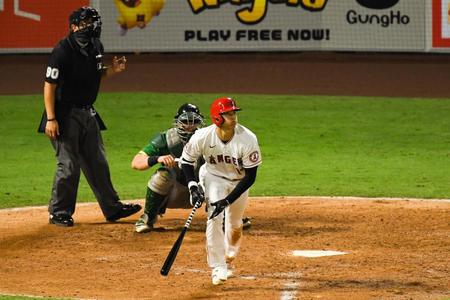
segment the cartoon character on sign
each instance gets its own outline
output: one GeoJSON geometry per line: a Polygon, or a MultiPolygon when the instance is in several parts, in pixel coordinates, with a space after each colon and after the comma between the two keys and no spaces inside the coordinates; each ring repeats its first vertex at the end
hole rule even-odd
{"type": "Polygon", "coordinates": [[[119,34],[122,36],[126,34],[128,30],[133,28],[137,26],[142,29],[149,23],[154,16],[158,16],[163,7],[165,3],[165,0],[115,0],[115,4],[120,15],[117,21],[119,24],[119,34]]]}

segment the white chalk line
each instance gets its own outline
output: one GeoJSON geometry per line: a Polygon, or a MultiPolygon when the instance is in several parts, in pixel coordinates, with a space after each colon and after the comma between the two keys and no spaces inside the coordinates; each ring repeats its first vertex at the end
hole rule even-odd
{"type": "MultiPolygon", "coordinates": [[[[244,280],[255,280],[259,277],[277,279],[285,280],[283,284],[282,290],[280,294],[280,300],[289,300],[298,299],[298,296],[297,296],[300,285],[300,283],[296,281],[300,279],[300,272],[290,272],[284,273],[264,273],[260,276],[252,274],[238,275],[234,272],[232,277],[229,278],[238,278],[244,280]]],[[[187,268],[175,268],[175,274],[179,275],[188,272],[204,274],[208,274],[209,271],[199,269],[187,268]]]]}
{"type": "MultiPolygon", "coordinates": [[[[300,277],[300,273],[298,272],[278,272],[276,273],[262,273],[260,276],[253,274],[238,275],[234,273],[235,274],[233,278],[247,278],[251,277],[256,278],[261,277],[265,278],[282,279],[288,279],[290,280],[295,279],[299,279],[300,277]]],[[[210,272],[211,271],[205,269],[187,268],[179,267],[175,267],[174,269],[174,273],[178,275],[180,275],[186,272],[198,273],[203,274],[209,274],[210,272]]]]}
{"type": "Polygon", "coordinates": [[[288,300],[297,299],[298,287],[299,289],[300,284],[296,282],[286,282],[284,285],[284,289],[281,293],[280,298],[280,300],[288,300]]]}

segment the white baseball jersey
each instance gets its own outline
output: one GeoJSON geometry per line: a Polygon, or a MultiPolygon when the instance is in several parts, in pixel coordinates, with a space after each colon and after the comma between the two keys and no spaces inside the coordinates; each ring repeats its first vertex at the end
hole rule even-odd
{"type": "Polygon", "coordinates": [[[199,129],[194,134],[184,148],[182,156],[183,160],[189,162],[195,162],[200,155],[205,159],[207,172],[213,175],[231,180],[239,180],[243,178],[245,174],[244,168],[251,168],[257,166],[262,163],[260,150],[256,136],[247,128],[239,124],[236,125],[234,135],[231,140],[226,143],[220,140],[216,132],[216,125],[213,124],[207,127],[199,129]]]}

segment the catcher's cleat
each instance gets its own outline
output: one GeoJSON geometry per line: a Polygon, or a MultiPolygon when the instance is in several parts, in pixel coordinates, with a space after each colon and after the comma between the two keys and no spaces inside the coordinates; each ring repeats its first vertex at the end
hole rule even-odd
{"type": "Polygon", "coordinates": [[[141,205],[137,204],[132,204],[124,203],[121,208],[117,213],[112,216],[106,218],[106,220],[110,222],[114,222],[122,218],[125,218],[134,214],[140,210],[142,209],[141,205]]]}
{"type": "Polygon", "coordinates": [[[72,227],[74,225],[74,221],[72,217],[68,214],[50,214],[49,218],[49,222],[50,224],[54,224],[58,226],[68,227],[72,227]]]}
{"type": "Polygon", "coordinates": [[[135,223],[135,232],[139,233],[143,233],[151,231],[153,228],[153,226],[151,222],[149,222],[149,220],[148,215],[144,213],[144,214],[140,216],[139,220],[135,223]]]}
{"type": "Polygon", "coordinates": [[[250,228],[251,226],[251,218],[249,217],[245,217],[242,219],[243,225],[243,229],[246,230],[250,228]]]}

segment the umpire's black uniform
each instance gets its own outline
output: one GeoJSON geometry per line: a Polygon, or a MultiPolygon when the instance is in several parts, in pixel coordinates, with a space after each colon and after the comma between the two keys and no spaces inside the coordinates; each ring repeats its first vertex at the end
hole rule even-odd
{"type": "MultiPolygon", "coordinates": [[[[81,169],[94,193],[107,220],[112,221],[131,215],[139,210],[140,206],[136,205],[122,204],[111,182],[109,168],[100,131],[106,129],[104,123],[92,106],[96,99],[104,67],[102,62],[103,46],[98,38],[93,39],[87,46],[81,48],[71,33],[67,38],[61,40],[53,50],[50,56],[46,73],[45,81],[51,84],[56,84],[55,97],[55,112],[60,134],[56,139],[51,141],[56,153],[57,165],[49,207],[50,223],[65,226],[72,226],[74,221],[71,217],[74,212],[81,169]]],[[[44,133],[47,121],[46,112],[44,112],[38,131],[44,133]]]]}

